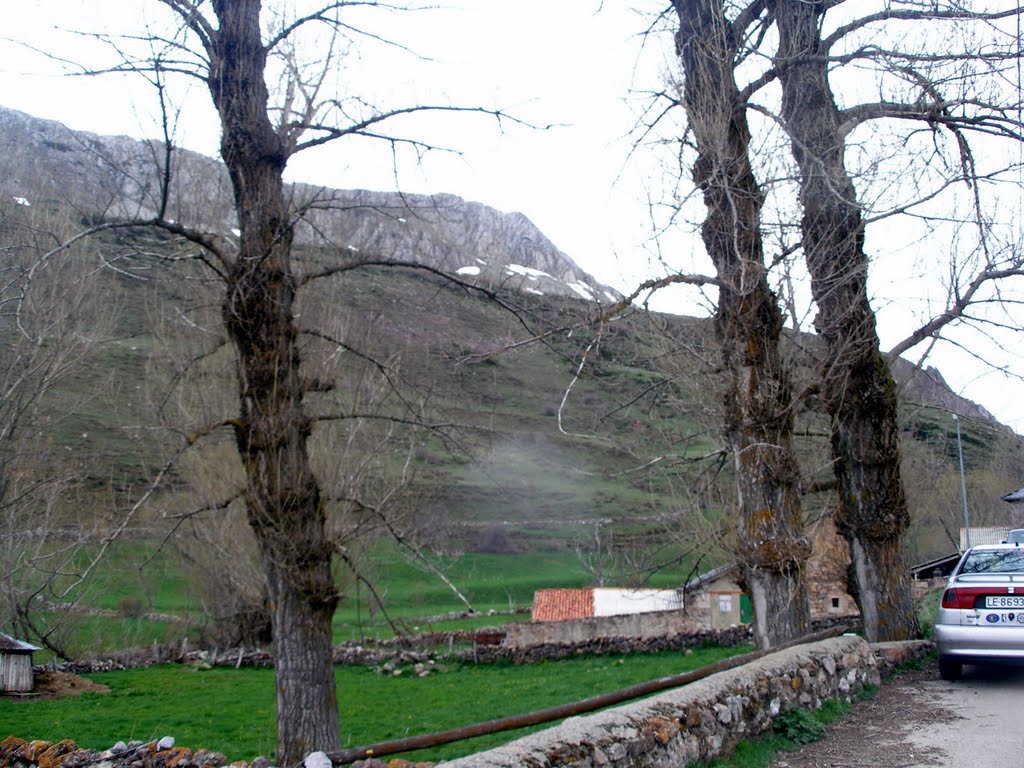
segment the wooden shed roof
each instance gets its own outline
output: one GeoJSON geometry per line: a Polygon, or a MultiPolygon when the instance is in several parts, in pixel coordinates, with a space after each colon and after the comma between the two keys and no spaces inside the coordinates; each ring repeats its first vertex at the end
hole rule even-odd
{"type": "Polygon", "coordinates": [[[18,640],[0,631],[0,652],[7,653],[31,653],[40,650],[39,648],[23,641],[18,640]]]}

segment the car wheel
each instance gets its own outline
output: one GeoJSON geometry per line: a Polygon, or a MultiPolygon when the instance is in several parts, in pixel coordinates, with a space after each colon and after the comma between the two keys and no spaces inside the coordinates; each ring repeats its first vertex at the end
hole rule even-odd
{"type": "Polygon", "coordinates": [[[955,681],[960,679],[962,674],[962,663],[948,658],[939,657],[939,675],[942,680],[951,681],[955,681]]]}

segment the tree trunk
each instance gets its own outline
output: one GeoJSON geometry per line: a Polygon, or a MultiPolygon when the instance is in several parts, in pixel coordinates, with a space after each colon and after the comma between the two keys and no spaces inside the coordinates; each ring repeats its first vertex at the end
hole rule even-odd
{"type": "Polygon", "coordinates": [[[259,0],[221,0],[213,4],[220,26],[210,52],[211,68],[209,87],[222,122],[221,154],[231,177],[240,236],[239,252],[229,268],[221,313],[235,350],[241,412],[236,425],[236,440],[248,482],[245,497],[248,519],[258,541],[270,602],[277,682],[278,765],[297,765],[310,751],[340,748],[337,698],[332,663],[331,623],[338,597],[331,570],[332,553],[325,531],[325,515],[319,486],[310,465],[307,444],[312,424],[304,411],[297,329],[293,314],[295,288],[290,255],[293,237],[282,177],[289,151],[269,120],[265,78],[266,57],[261,38],[259,0]]]}
{"type": "Polygon", "coordinates": [[[748,158],[750,134],[732,70],[737,45],[720,0],[675,0],[680,26],[676,42],[685,77],[684,103],[699,155],[693,173],[708,210],[701,234],[720,281],[716,328],[727,376],[724,410],[726,436],[733,454],[737,488],[739,560],[753,604],[755,639],[758,648],[767,648],[808,632],[810,623],[808,597],[802,569],[809,553],[797,490],[799,475],[792,448],[791,384],[780,349],[782,317],[764,266],[760,221],[763,199],[748,158]]]}
{"type": "Polygon", "coordinates": [[[827,51],[821,49],[820,18],[830,4],[791,0],[772,0],[780,37],[777,65],[783,89],[783,115],[800,173],[803,245],[818,311],[815,325],[827,347],[822,383],[832,424],[831,443],[840,501],[837,523],[850,544],[853,562],[854,591],[861,609],[867,639],[874,641],[910,639],[918,634],[903,543],[910,519],[901,478],[896,389],[888,366],[880,351],[874,315],[867,294],[868,260],[864,250],[864,225],[854,187],[846,169],[840,115],[828,82],[827,51]]]}

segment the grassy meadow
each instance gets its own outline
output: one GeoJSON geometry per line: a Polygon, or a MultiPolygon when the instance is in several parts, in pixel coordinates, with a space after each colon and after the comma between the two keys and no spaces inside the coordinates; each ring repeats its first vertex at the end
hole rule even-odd
{"type": "MultiPolygon", "coordinates": [[[[433,557],[431,561],[470,600],[475,612],[473,616],[449,618],[448,614],[466,612],[465,606],[445,583],[391,545],[381,543],[365,569],[385,605],[383,611],[364,585],[343,578],[343,598],[334,617],[334,638],[337,643],[395,635],[389,619],[405,634],[472,629],[528,619],[535,590],[552,587],[581,587],[593,584],[593,576],[575,552],[564,547],[505,554],[470,552],[448,557],[433,557]]],[[[59,624],[59,642],[76,657],[160,643],[179,643],[185,639],[201,639],[209,628],[202,604],[195,597],[194,573],[172,552],[154,543],[128,541],[115,544],[86,587],[76,592],[77,608],[69,613],[39,611],[39,619],[59,624]]],[[[653,575],[645,584],[655,587],[674,587],[686,580],[692,563],[687,560],[653,575]]],[[[51,657],[44,652],[36,660],[47,661],[51,657]]]]}
{"type": "MultiPolygon", "coordinates": [[[[707,648],[693,652],[581,658],[521,666],[438,661],[426,677],[364,667],[336,667],[342,733],[348,747],[439,730],[562,704],[648,680],[700,667],[749,648],[707,648]]],[[[118,740],[148,740],[171,734],[179,745],[221,751],[231,760],[248,760],[260,754],[273,754],[275,726],[273,670],[204,668],[169,665],[145,669],[86,675],[89,679],[110,687],[110,693],[58,699],[0,699],[0,736],[53,740],[69,738],[86,748],[106,749],[118,740]]],[[[564,547],[504,554],[470,552],[434,561],[470,600],[480,615],[462,619],[426,620],[464,608],[442,581],[411,562],[394,547],[381,545],[371,558],[375,590],[386,598],[388,615],[407,633],[462,629],[528,619],[529,613],[507,614],[509,610],[529,608],[534,590],[552,586],[585,586],[593,579],[575,552],[564,547]]],[[[63,631],[66,644],[80,654],[201,638],[205,630],[200,606],[190,597],[193,575],[171,550],[153,542],[123,541],[114,546],[81,597],[81,603],[105,612],[98,615],[70,613],[63,631]],[[177,617],[180,621],[154,620],[153,613],[177,617]]],[[[379,609],[371,613],[367,594],[350,588],[336,615],[334,626],[336,642],[393,634],[379,609]]],[[[415,754],[416,759],[440,759],[479,750],[522,735],[519,730],[415,754]]],[[[655,575],[650,584],[673,586],[686,576],[687,563],[655,575]]],[[[39,653],[37,663],[49,657],[39,653]]]]}
{"type": "MultiPolygon", "coordinates": [[[[391,635],[386,615],[405,632],[466,629],[524,619],[536,589],[595,585],[673,587],[723,561],[730,533],[730,464],[722,452],[712,323],[691,318],[629,314],[598,333],[584,323],[594,307],[568,298],[516,296],[517,315],[424,275],[368,268],[303,296],[302,315],[312,328],[334,329],[371,358],[388,362],[387,388],[375,366],[313,336],[303,342],[310,373],[321,374],[338,389],[308,394],[310,416],[325,416],[314,435],[326,497],[346,498],[349,481],[371,502],[405,483],[401,506],[432,568],[442,570],[476,609],[469,619],[432,618],[466,609],[449,587],[394,544],[375,538],[346,542],[375,593],[338,566],[343,595],[333,626],[336,642],[391,635]],[[412,429],[387,444],[373,419],[344,431],[327,417],[360,410],[363,399],[393,416],[414,402],[424,423],[457,425],[442,433],[412,429]],[[557,329],[541,344],[519,345],[524,317],[531,329],[557,329]],[[344,476],[366,457],[368,478],[344,476]],[[352,437],[353,456],[340,452],[352,437]]],[[[202,587],[212,565],[191,551],[190,527],[213,531],[231,511],[224,506],[239,486],[230,433],[220,429],[201,440],[167,473],[162,486],[93,572],[88,566],[95,544],[52,571],[50,558],[79,533],[95,542],[119,525],[185,435],[198,434],[238,412],[229,351],[200,329],[217,326],[216,297],[204,283],[162,272],[154,254],[150,277],[105,276],[101,294],[111,309],[110,342],[98,346],[89,365],[48,391],[37,445],[24,458],[26,477],[42,481],[64,472],[69,488],[47,530],[32,504],[16,528],[59,533],[35,561],[18,551],[11,555],[40,568],[20,571],[27,593],[55,573],[92,575],[66,599],[60,576],[45,597],[74,600],[72,612],[35,607],[33,619],[73,656],[212,638],[211,609],[202,587]]],[[[274,688],[271,671],[164,667],[91,676],[112,693],[57,701],[0,699],[0,735],[73,740],[102,749],[118,740],[173,735],[182,745],[216,749],[237,760],[274,752],[274,688]]],[[[355,667],[337,669],[342,731],[350,745],[426,732],[562,703],[708,663],[743,648],[683,654],[584,659],[522,667],[443,664],[425,679],[355,667]]],[[[905,411],[909,491],[915,513],[914,558],[944,551],[940,522],[958,517],[959,485],[946,411],[917,404],[905,411]]],[[[987,425],[964,423],[968,478],[1017,477],[1024,458],[1020,441],[987,425]]],[[[797,435],[809,481],[828,475],[827,434],[821,413],[799,411],[797,435]]],[[[104,252],[132,251],[136,270],[147,266],[138,253],[161,246],[130,232],[108,234],[104,252]]],[[[805,380],[817,369],[811,346],[797,338],[790,351],[805,380]]],[[[480,749],[494,740],[435,750],[430,758],[480,749]]],[[[330,510],[340,530],[352,524],[348,505],[330,510]]],[[[243,527],[223,529],[223,548],[247,535],[243,527]]],[[[808,513],[827,507],[829,497],[807,498],[808,513]]],[[[232,572],[234,551],[215,562],[232,572]]]]}
{"type": "MultiPolygon", "coordinates": [[[[691,653],[669,653],[577,658],[531,665],[447,663],[439,662],[426,677],[418,677],[408,668],[400,674],[363,667],[336,667],[341,727],[346,746],[356,746],[445,729],[567,703],[648,680],[688,671],[749,650],[745,647],[699,649],[691,653]]],[[[273,670],[263,669],[199,669],[174,665],[137,670],[86,675],[93,681],[109,686],[112,691],[54,700],[0,700],[0,738],[8,735],[53,741],[69,738],[85,748],[105,749],[119,740],[152,740],[171,734],[180,746],[221,751],[231,760],[250,760],[259,754],[273,755],[275,726],[273,670]]],[[[492,747],[537,728],[492,735],[415,753],[416,760],[440,760],[492,747]]]]}

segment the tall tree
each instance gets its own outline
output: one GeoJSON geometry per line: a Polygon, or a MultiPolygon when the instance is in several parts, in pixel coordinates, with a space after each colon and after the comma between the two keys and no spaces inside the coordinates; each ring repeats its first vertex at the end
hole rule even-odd
{"type": "MultiPolygon", "coordinates": [[[[156,0],[173,14],[176,28],[164,33],[156,24],[143,36],[118,37],[113,46],[123,61],[106,71],[143,73],[155,87],[165,117],[170,115],[167,78],[182,74],[200,80],[207,89],[220,122],[220,154],[230,180],[237,237],[225,237],[215,214],[193,226],[179,221],[170,211],[176,161],[167,119],[159,200],[141,206],[155,210],[153,217],[111,222],[103,227],[151,225],[192,244],[190,257],[212,270],[220,284],[220,318],[233,351],[238,415],[209,425],[189,437],[191,444],[221,428],[231,429],[244,476],[243,504],[259,551],[271,621],[277,685],[277,762],[295,766],[311,751],[340,748],[339,712],[332,663],[332,620],[339,597],[331,564],[338,549],[327,530],[327,495],[310,456],[314,424],[329,417],[311,412],[306,395],[331,389],[331,383],[304,375],[296,303],[301,286],[366,265],[412,266],[383,255],[357,256],[345,249],[331,265],[300,276],[292,259],[296,225],[312,207],[330,207],[331,201],[314,199],[298,206],[284,183],[283,173],[294,154],[345,137],[364,137],[412,147],[420,154],[436,146],[385,132],[379,125],[391,119],[422,111],[477,112],[503,118],[502,112],[474,107],[410,105],[382,111],[354,94],[326,93],[340,52],[351,36],[390,42],[346,15],[374,10],[389,14],[415,4],[321,0],[265,8],[261,0],[156,0]]],[[[338,349],[349,348],[340,340],[328,339],[338,349]]]]}
{"type": "MultiPolygon", "coordinates": [[[[851,545],[855,589],[869,640],[901,640],[915,636],[918,630],[905,557],[905,538],[910,519],[901,476],[896,387],[880,345],[868,292],[869,259],[865,247],[865,222],[862,203],[846,165],[846,136],[856,123],[880,117],[919,120],[949,128],[955,136],[961,162],[953,166],[967,173],[972,158],[963,130],[972,126],[986,130],[1013,127],[997,119],[974,84],[960,82],[965,94],[950,100],[942,93],[955,83],[923,68],[906,52],[859,51],[850,58],[884,63],[915,81],[923,96],[915,103],[885,102],[839,109],[830,84],[831,68],[839,58],[831,49],[846,36],[871,24],[974,19],[991,21],[1011,13],[982,14],[951,4],[944,8],[891,8],[852,21],[830,36],[823,36],[823,19],[837,4],[799,0],[768,0],[768,10],[774,14],[779,40],[774,69],[782,85],[782,117],[799,170],[802,244],[818,314],[814,323],[826,346],[821,385],[832,426],[831,443],[840,504],[837,523],[851,545]],[[957,114],[958,106],[974,101],[974,114],[957,114]]],[[[943,66],[984,57],[992,64],[999,60],[993,50],[973,56],[946,48],[934,56],[943,66]]],[[[949,312],[943,321],[928,323],[931,334],[956,318],[949,312]]],[[[991,261],[982,269],[986,281],[998,273],[991,261]]],[[[967,183],[978,184],[968,173],[967,183]]]]}
{"type": "Polygon", "coordinates": [[[299,762],[309,751],[335,749],[341,746],[332,659],[331,621],[339,598],[331,570],[332,552],[326,534],[324,500],[307,451],[312,424],[305,408],[294,306],[296,285],[291,259],[293,221],[286,199],[283,172],[296,143],[290,126],[276,126],[271,122],[266,77],[268,48],[262,37],[260,0],[214,0],[215,24],[185,0],[164,0],[201,41],[208,61],[207,85],[222,124],[221,155],[230,175],[239,232],[237,255],[219,253],[224,289],[221,305],[223,322],[235,350],[240,413],[233,427],[246,478],[245,506],[260,552],[271,611],[277,685],[278,759],[284,766],[299,762]]]}
{"type": "Polygon", "coordinates": [[[727,379],[724,400],[725,432],[733,458],[736,481],[737,526],[740,563],[752,601],[756,644],[763,649],[805,633],[810,626],[808,597],[802,571],[810,549],[804,534],[798,489],[799,473],[792,447],[793,414],[790,379],[780,345],[783,322],[777,299],[768,282],[760,228],[764,198],[750,163],[750,131],[734,72],[734,61],[752,16],[743,14],[729,21],[723,0],[674,0],[679,25],[675,41],[684,76],[683,104],[697,150],[692,176],[703,197],[707,212],[700,233],[717,273],[718,299],[715,323],[727,379]]]}
{"type": "Polygon", "coordinates": [[[864,249],[864,224],[853,184],[846,170],[840,115],[828,82],[828,60],[821,52],[820,19],[825,4],[775,0],[769,3],[777,15],[779,75],[783,88],[782,111],[800,173],[803,249],[818,310],[815,325],[827,348],[822,375],[822,393],[832,422],[831,441],[840,502],[836,523],[850,544],[855,589],[867,638],[873,641],[910,639],[918,633],[905,556],[905,536],[910,519],[900,473],[899,431],[896,387],[880,347],[867,287],[868,259],[864,249]]]}

